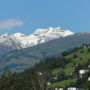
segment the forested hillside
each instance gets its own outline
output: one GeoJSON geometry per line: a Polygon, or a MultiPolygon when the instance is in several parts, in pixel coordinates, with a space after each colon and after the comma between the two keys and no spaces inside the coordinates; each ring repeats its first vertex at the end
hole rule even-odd
{"type": "Polygon", "coordinates": [[[42,61],[37,64],[32,68],[27,69],[22,72],[16,73],[12,73],[8,67],[5,68],[3,74],[1,75],[0,82],[0,89],[3,90],[53,90],[54,87],[58,86],[66,88],[73,86],[75,87],[82,88],[85,90],[90,89],[90,85],[89,87],[90,82],[86,79],[90,76],[89,75],[90,72],[85,73],[81,79],[79,75],[79,70],[84,69],[88,69],[89,71],[88,65],[89,67],[90,61],[90,46],[88,45],[82,45],[84,46],[74,48],[74,49],[67,51],[63,52],[62,55],[58,56],[59,57],[48,58],[43,61],[42,61]]]}

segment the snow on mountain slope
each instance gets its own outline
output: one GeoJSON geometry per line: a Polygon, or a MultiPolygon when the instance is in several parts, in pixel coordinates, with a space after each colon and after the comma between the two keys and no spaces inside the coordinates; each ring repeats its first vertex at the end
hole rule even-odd
{"type": "Polygon", "coordinates": [[[43,40],[41,40],[41,43],[47,41],[58,38],[68,36],[74,34],[74,33],[68,30],[64,30],[59,27],[55,28],[50,27],[47,29],[37,29],[33,34],[37,37],[43,40]]]}
{"type": "Polygon", "coordinates": [[[0,37],[0,56],[1,56],[9,52],[14,50],[22,48],[21,47],[21,43],[18,42],[17,39],[11,36],[6,33],[1,36],[0,37]]]}
{"type": "Polygon", "coordinates": [[[21,47],[21,46],[17,39],[11,36],[7,33],[6,33],[1,36],[0,37],[0,45],[11,47],[13,48],[11,49],[20,49],[21,47]]]}
{"type": "Polygon", "coordinates": [[[12,35],[10,35],[6,33],[0,36],[0,53],[5,52],[7,52],[18,49],[25,48],[36,45],[42,43],[49,41],[53,39],[58,39],[56,38],[64,37],[74,34],[74,33],[68,30],[64,30],[59,27],[55,28],[50,27],[47,29],[38,29],[33,33],[32,34],[27,36],[21,33],[16,33],[12,35]]]}
{"type": "Polygon", "coordinates": [[[12,35],[14,37],[21,43],[21,47],[24,48],[25,48],[35,45],[42,43],[43,43],[50,40],[55,39],[62,37],[68,36],[74,34],[74,33],[68,30],[64,30],[59,27],[55,28],[50,27],[47,29],[37,29],[35,32],[28,36],[25,36],[25,35],[21,33],[17,33],[12,35]]]}

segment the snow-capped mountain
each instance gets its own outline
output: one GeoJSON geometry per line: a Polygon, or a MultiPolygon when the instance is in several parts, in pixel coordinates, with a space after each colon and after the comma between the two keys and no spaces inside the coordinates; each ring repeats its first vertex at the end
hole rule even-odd
{"type": "Polygon", "coordinates": [[[47,29],[38,29],[33,33],[31,35],[25,36],[24,34],[20,33],[16,33],[11,36],[18,40],[21,45],[22,48],[25,48],[35,45],[46,42],[50,40],[55,39],[62,37],[64,37],[74,34],[74,33],[68,30],[64,30],[59,27],[55,28],[50,27],[47,29]]]}
{"type": "Polygon", "coordinates": [[[55,28],[50,27],[47,29],[38,29],[33,33],[32,34],[27,36],[21,33],[16,33],[12,35],[10,35],[7,33],[4,34],[0,36],[0,53],[5,52],[7,52],[18,49],[25,48],[36,45],[42,43],[49,41],[53,39],[58,39],[56,38],[64,37],[74,34],[74,33],[68,30],[63,30],[63,29],[59,27],[55,28]]]}

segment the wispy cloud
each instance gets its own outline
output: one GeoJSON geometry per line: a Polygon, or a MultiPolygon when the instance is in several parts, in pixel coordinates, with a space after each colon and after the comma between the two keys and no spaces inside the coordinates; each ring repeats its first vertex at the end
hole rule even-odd
{"type": "Polygon", "coordinates": [[[13,19],[10,19],[6,20],[0,21],[0,29],[2,30],[6,29],[4,30],[8,29],[11,29],[15,27],[22,26],[24,25],[24,22],[21,20],[13,19]]]}

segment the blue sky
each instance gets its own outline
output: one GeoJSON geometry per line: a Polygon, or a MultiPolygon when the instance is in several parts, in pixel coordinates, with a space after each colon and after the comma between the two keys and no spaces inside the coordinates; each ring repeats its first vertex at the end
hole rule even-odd
{"type": "Polygon", "coordinates": [[[7,32],[11,34],[18,32],[25,33],[25,34],[29,34],[33,32],[38,28],[59,27],[57,26],[59,26],[65,29],[69,29],[74,32],[90,32],[90,0],[0,0],[0,34],[7,32]]]}

